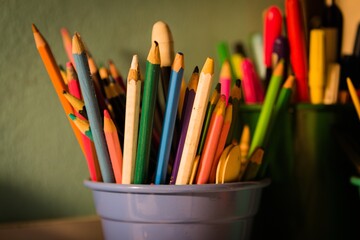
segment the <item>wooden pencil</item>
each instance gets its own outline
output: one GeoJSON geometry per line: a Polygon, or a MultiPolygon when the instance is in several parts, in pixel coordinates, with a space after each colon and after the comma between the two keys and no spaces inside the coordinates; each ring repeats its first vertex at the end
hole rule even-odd
{"type": "Polygon", "coordinates": [[[347,79],[347,83],[348,89],[350,93],[351,98],[354,106],[360,120],[360,103],[359,98],[357,94],[356,90],[353,84],[351,79],[348,77],[347,79]]]}
{"type": "MultiPolygon", "coordinates": [[[[82,134],[83,145],[84,145],[85,156],[90,174],[91,181],[101,182],[102,178],[99,164],[94,144],[88,137],[82,134]]],[[[69,93],[73,95],[76,99],[82,100],[82,96],[79,83],[76,72],[72,63],[69,61],[66,65],[66,69],[68,85],[69,93]]],[[[84,113],[84,117],[79,111],[74,111],[76,117],[80,118],[82,120],[86,120],[88,115],[84,113]]],[[[85,110],[85,105],[84,108],[85,110]]]]}
{"type": "Polygon", "coordinates": [[[194,69],[185,92],[184,101],[184,107],[183,107],[181,116],[182,116],[180,123],[181,128],[180,137],[177,149],[170,179],[170,184],[175,184],[178,171],[182,154],[183,149],[186,136],[188,130],[188,126],[191,114],[194,101],[196,95],[197,87],[199,79],[199,70],[197,66],[194,69]]]}
{"type": "Polygon", "coordinates": [[[141,83],[138,56],[134,54],[132,60],[127,79],[127,86],[125,116],[124,139],[123,163],[122,184],[129,184],[133,183],[134,174],[137,148],[138,130],[140,107],[141,83]]]}
{"type": "Polygon", "coordinates": [[[273,71],[265,97],[264,102],[262,106],[251,143],[248,155],[249,158],[257,146],[258,147],[263,147],[265,137],[267,133],[270,121],[273,116],[273,111],[280,87],[282,83],[282,79],[284,68],[284,62],[282,59],[277,65],[273,71]]]}
{"type": "Polygon", "coordinates": [[[159,79],[160,63],[160,56],[158,42],[153,42],[147,58],[145,74],[144,85],[142,100],[141,112],[139,130],[139,134],[137,152],[135,167],[134,184],[143,184],[147,179],[148,173],[149,161],[151,142],[151,138],[153,126],[153,122],[157,93],[159,79]]]}
{"type": "Polygon", "coordinates": [[[205,142],[208,129],[211,120],[212,114],[220,97],[221,87],[221,83],[217,83],[217,84],[214,90],[213,91],[211,96],[207,104],[206,113],[204,121],[201,132],[199,146],[197,150],[197,155],[201,155],[205,142]]]}
{"type": "Polygon", "coordinates": [[[100,112],[98,103],[96,97],[94,85],[90,73],[87,56],[85,50],[84,46],[80,38],[80,35],[76,33],[73,38],[72,45],[72,50],[77,70],[81,91],[82,92],[87,112],[93,135],[94,142],[100,166],[102,176],[104,182],[114,182],[114,175],[111,166],[110,158],[107,149],[105,138],[102,127],[102,120],[100,112]]]}
{"type": "Polygon", "coordinates": [[[238,134],[239,130],[238,116],[239,114],[239,107],[241,103],[241,98],[242,94],[241,89],[241,82],[238,78],[231,90],[231,95],[233,108],[232,119],[230,129],[227,137],[226,144],[227,145],[231,144],[233,141],[238,142],[239,140],[238,134]]]}
{"type": "Polygon", "coordinates": [[[120,85],[124,92],[125,91],[126,93],[126,86],[124,82],[123,78],[120,72],[117,68],[112,60],[109,60],[108,63],[109,70],[111,75],[118,84],[120,85]]]}
{"type": "Polygon", "coordinates": [[[184,77],[183,77],[181,85],[179,100],[178,108],[178,112],[177,116],[180,121],[182,117],[182,111],[184,103],[185,95],[187,87],[186,81],[185,81],[184,77]]]}
{"type": "Polygon", "coordinates": [[[176,54],[171,73],[168,91],[169,96],[166,105],[164,118],[163,127],[161,134],[160,143],[157,161],[157,165],[155,179],[155,184],[164,184],[166,179],[168,163],[169,163],[170,153],[173,137],[175,126],[178,104],[180,92],[181,83],[183,75],[184,69],[184,55],[180,52],[176,54]]]}
{"type": "Polygon", "coordinates": [[[87,119],[87,115],[85,105],[83,101],[74,96],[68,92],[64,90],[63,93],[76,112],[83,116],[83,117],[87,119]]]}
{"type": "Polygon", "coordinates": [[[194,160],[200,137],[202,127],[205,115],[206,108],[206,104],[208,100],[210,93],[214,71],[214,60],[209,57],[206,60],[199,77],[198,90],[195,97],[191,115],[188,128],[192,131],[187,131],[184,147],[177,176],[176,183],[177,185],[182,184],[187,184],[189,181],[194,160]]]}
{"type": "Polygon", "coordinates": [[[256,179],[257,175],[258,172],[262,163],[264,154],[264,149],[260,147],[256,147],[253,152],[249,158],[249,162],[244,174],[243,179],[243,181],[251,181],[256,179]]]}
{"type": "MultiPolygon", "coordinates": [[[[70,104],[62,93],[66,88],[63,81],[60,71],[53,54],[50,47],[45,39],[34,24],[32,24],[32,30],[34,37],[35,43],[40,56],[52,83],[56,93],[67,117],[73,111],[71,104],[70,104]]],[[[83,153],[85,154],[84,148],[82,140],[82,134],[72,121],[68,119],[71,127],[73,131],[83,153]]]]}
{"type": "Polygon", "coordinates": [[[250,146],[251,138],[250,129],[249,125],[245,124],[243,127],[239,145],[240,151],[241,167],[239,177],[239,181],[241,181],[246,169],[249,162],[248,153],[250,146]]]}
{"type": "Polygon", "coordinates": [[[93,141],[93,137],[92,132],[90,128],[89,122],[87,120],[78,118],[78,117],[71,113],[69,115],[70,118],[75,124],[81,132],[82,133],[92,141],[93,141]]]}
{"type": "Polygon", "coordinates": [[[224,121],[219,138],[218,144],[217,145],[215,154],[211,169],[210,175],[209,178],[209,183],[215,183],[216,181],[216,173],[217,167],[221,154],[223,151],[226,145],[226,141],[230,128],[231,125],[233,108],[232,103],[232,99],[230,96],[225,112],[224,121]]]}
{"type": "Polygon", "coordinates": [[[204,184],[208,182],[216,150],[220,136],[222,127],[223,125],[226,106],[226,96],[222,94],[217,103],[212,115],[208,131],[207,132],[206,139],[203,151],[201,155],[198,172],[197,171],[196,184],[204,184]]]}
{"type": "Polygon", "coordinates": [[[109,153],[113,171],[114,173],[115,178],[115,182],[119,184],[122,183],[122,164],[123,160],[121,147],[116,127],[109,114],[107,110],[104,110],[104,125],[103,127],[107,146],[109,153]]]}
{"type": "Polygon", "coordinates": [[[72,42],[71,35],[69,33],[67,28],[63,27],[60,30],[61,35],[63,43],[63,46],[69,61],[74,65],[75,65],[74,59],[72,53],[72,42]]]}
{"type": "Polygon", "coordinates": [[[221,68],[220,74],[219,81],[221,84],[221,94],[226,96],[226,105],[228,102],[228,100],[230,96],[231,88],[231,80],[232,82],[231,75],[231,69],[230,64],[228,60],[225,60],[222,65],[221,68]]]}

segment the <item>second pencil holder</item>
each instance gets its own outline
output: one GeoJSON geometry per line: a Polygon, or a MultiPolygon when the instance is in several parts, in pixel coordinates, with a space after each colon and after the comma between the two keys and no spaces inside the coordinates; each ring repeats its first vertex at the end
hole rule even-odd
{"type": "Polygon", "coordinates": [[[101,219],[105,239],[152,239],[156,240],[167,239],[208,239],[228,239],[245,240],[250,239],[253,219],[257,212],[263,188],[270,184],[270,180],[266,179],[261,181],[218,184],[188,185],[127,185],[84,181],[84,185],[92,190],[96,210],[101,219]]]}

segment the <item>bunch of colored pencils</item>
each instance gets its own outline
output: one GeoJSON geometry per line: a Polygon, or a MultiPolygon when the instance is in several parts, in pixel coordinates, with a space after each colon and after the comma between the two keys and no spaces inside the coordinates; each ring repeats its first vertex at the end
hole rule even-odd
{"type": "MultiPolygon", "coordinates": [[[[258,171],[264,152],[264,140],[269,131],[271,121],[281,110],[285,109],[290,101],[294,77],[286,74],[287,80],[283,85],[284,73],[284,61],[280,60],[270,75],[267,93],[254,90],[253,94],[245,96],[241,85],[252,84],[251,79],[236,77],[229,61],[225,56],[216,87],[212,89],[214,78],[214,60],[208,56],[200,71],[196,65],[187,84],[184,78],[184,69],[185,55],[180,52],[175,53],[171,31],[166,23],[159,21],[153,25],[151,46],[147,58],[144,79],[142,78],[138,56],[133,54],[126,83],[111,59],[106,67],[98,68],[92,55],[86,47],[79,33],[70,36],[66,28],[60,30],[68,60],[65,69],[57,64],[49,45],[34,24],[32,28],[37,48],[75,135],[84,154],[92,181],[101,181],[109,183],[136,184],[188,184],[223,183],[256,180],[258,171]],[[254,102],[263,102],[259,122],[252,140],[248,125],[241,126],[238,120],[239,106],[244,103],[244,99],[250,99],[254,102]]],[[[251,61],[243,61],[244,69],[255,76],[256,74],[251,61]]],[[[260,89],[260,84],[252,87],[260,89]]]]}

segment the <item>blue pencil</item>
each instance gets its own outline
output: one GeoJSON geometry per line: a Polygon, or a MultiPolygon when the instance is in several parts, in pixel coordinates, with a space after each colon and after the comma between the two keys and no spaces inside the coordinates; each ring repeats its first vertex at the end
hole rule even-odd
{"type": "Polygon", "coordinates": [[[167,170],[172,142],[179,100],[181,85],[184,69],[184,58],[182,53],[177,53],[172,67],[168,92],[167,96],[168,96],[165,109],[163,126],[161,136],[159,149],[157,162],[157,166],[155,178],[155,184],[164,184],[166,179],[167,170]]]}
{"type": "Polygon", "coordinates": [[[80,86],[81,91],[83,96],[85,105],[87,110],[88,118],[92,132],[95,147],[97,155],[99,161],[100,169],[104,182],[112,183],[116,181],[115,180],[111,165],[110,159],[108,151],[102,126],[102,122],[99,108],[98,103],[96,98],[95,89],[91,77],[84,45],[81,40],[79,34],[76,33],[72,40],[72,51],[75,62],[79,80],[80,86]]]}

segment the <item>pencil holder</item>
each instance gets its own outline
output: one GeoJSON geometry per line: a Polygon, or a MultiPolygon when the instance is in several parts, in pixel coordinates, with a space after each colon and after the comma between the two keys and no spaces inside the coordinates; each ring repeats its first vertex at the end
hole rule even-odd
{"type": "MultiPolygon", "coordinates": [[[[254,226],[254,239],[261,239],[272,236],[279,239],[348,239],[357,234],[355,230],[359,223],[360,206],[358,202],[358,193],[349,183],[349,179],[354,173],[354,169],[346,152],[348,142],[344,141],[352,135],[351,141],[357,141],[355,136],[359,136],[360,126],[354,108],[350,105],[296,104],[290,106],[287,112],[277,118],[269,137],[264,157],[267,167],[263,171],[263,176],[270,178],[272,183],[268,188],[264,189],[259,208],[259,214],[255,217],[254,226]]],[[[256,125],[261,108],[259,105],[241,106],[239,113],[239,117],[242,124],[248,124],[252,130],[256,125]]]]}
{"type": "Polygon", "coordinates": [[[152,239],[156,240],[167,239],[205,239],[209,240],[214,239],[250,239],[253,219],[257,212],[263,188],[270,184],[269,178],[261,181],[229,183],[223,184],[181,185],[127,185],[84,181],[84,185],[92,190],[96,210],[101,219],[105,239],[152,239]]]}

